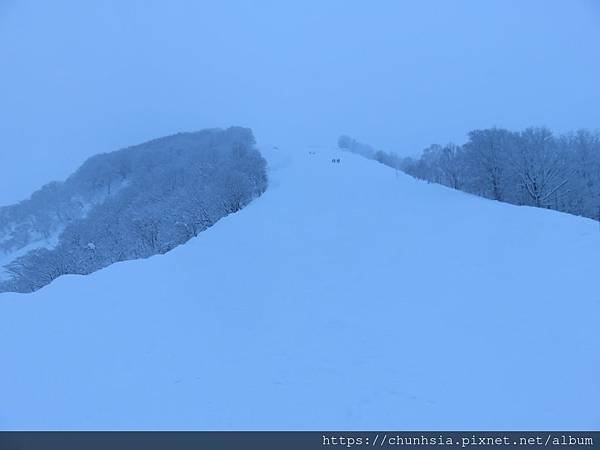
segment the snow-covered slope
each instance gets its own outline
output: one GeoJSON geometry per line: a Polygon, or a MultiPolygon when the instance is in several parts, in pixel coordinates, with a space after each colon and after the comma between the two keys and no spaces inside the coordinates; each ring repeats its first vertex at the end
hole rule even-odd
{"type": "Polygon", "coordinates": [[[597,222],[550,211],[501,204],[409,178],[372,161],[326,149],[284,149],[265,152],[271,166],[271,186],[265,194],[243,210],[224,219],[192,241],[163,256],[117,264],[89,276],[66,276],[32,295],[0,294],[0,428],[9,429],[453,429],[596,429],[600,427],[600,295],[600,233],[597,222]]]}

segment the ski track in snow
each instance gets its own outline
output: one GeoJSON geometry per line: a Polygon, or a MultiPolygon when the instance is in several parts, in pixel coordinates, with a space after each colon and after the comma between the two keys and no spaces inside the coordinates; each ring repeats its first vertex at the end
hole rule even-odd
{"type": "Polygon", "coordinates": [[[600,297],[598,286],[600,235],[597,222],[556,212],[499,203],[416,180],[358,156],[331,149],[282,149],[264,151],[270,165],[270,190],[239,213],[227,217],[195,239],[165,255],[117,264],[88,276],[64,276],[33,295],[0,294],[0,429],[196,429],[200,430],[315,429],[598,429],[600,425],[600,297]]]}

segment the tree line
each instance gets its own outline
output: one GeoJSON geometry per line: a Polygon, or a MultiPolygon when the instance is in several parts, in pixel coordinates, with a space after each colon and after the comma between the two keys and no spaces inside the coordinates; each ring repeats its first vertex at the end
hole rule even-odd
{"type": "Polygon", "coordinates": [[[556,136],[546,127],[532,127],[521,131],[512,131],[500,128],[474,130],[469,133],[467,142],[462,145],[451,144],[439,145],[435,144],[425,148],[419,158],[401,157],[391,152],[378,151],[367,145],[358,142],[343,135],[338,142],[339,147],[364,155],[417,178],[495,200],[514,204],[546,208],[591,218],[598,219],[600,204],[600,133],[587,130],[580,130],[556,136]]]}
{"type": "Polygon", "coordinates": [[[64,183],[55,183],[35,194],[28,200],[0,210],[0,230],[8,230],[1,242],[12,243],[11,249],[22,247],[34,237],[58,231],[58,242],[53,247],[41,246],[10,262],[4,269],[10,278],[0,283],[0,291],[28,292],[36,290],[63,274],[87,274],[118,261],[142,258],[168,251],[194,237],[226,215],[237,212],[267,189],[266,162],[254,146],[255,142],[251,130],[234,127],[226,130],[214,129],[193,133],[182,133],[118,151],[92,157],[64,183]],[[38,201],[41,195],[45,200],[44,205],[38,201]]]}

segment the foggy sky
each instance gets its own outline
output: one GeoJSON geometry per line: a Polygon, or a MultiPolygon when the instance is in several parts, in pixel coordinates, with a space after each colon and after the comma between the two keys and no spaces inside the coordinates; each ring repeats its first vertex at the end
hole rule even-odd
{"type": "Polygon", "coordinates": [[[463,142],[469,129],[498,126],[516,129],[543,124],[558,132],[583,127],[600,129],[600,5],[593,0],[353,1],[343,0],[289,1],[132,1],[0,0],[0,205],[18,201],[49,180],[64,178],[92,154],[116,149],[175,132],[219,126],[239,125],[252,127],[260,144],[333,145],[342,132],[381,148],[403,154],[415,154],[430,143],[463,142]]]}

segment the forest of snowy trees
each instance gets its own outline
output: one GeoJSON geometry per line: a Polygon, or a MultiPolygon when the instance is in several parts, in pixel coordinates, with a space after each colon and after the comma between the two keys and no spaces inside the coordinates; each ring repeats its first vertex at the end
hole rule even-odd
{"type": "Polygon", "coordinates": [[[266,162],[254,147],[255,141],[250,129],[233,127],[225,130],[213,129],[192,133],[182,133],[125,149],[92,157],[64,182],[48,184],[20,204],[0,208],[0,256],[11,252],[21,254],[4,266],[4,280],[0,279],[0,291],[30,292],[40,288],[63,274],[87,274],[118,261],[141,258],[168,251],[192,238],[224,216],[238,211],[267,189],[266,162]],[[53,235],[55,242],[48,244],[53,235]]]}
{"type": "Polygon", "coordinates": [[[516,132],[498,128],[494,128],[470,131],[466,144],[432,145],[424,150],[419,158],[402,158],[393,153],[378,151],[347,136],[341,136],[338,142],[339,147],[371,158],[391,167],[401,170],[414,177],[492,199],[515,204],[547,208],[591,218],[598,219],[600,212],[600,133],[583,130],[557,136],[546,128],[538,127],[516,132]]]}

